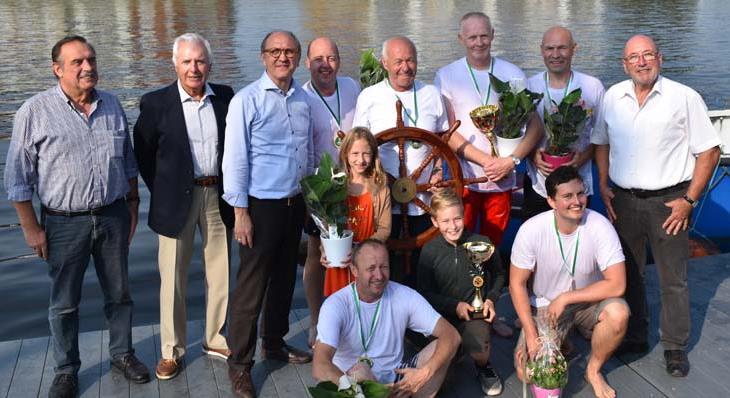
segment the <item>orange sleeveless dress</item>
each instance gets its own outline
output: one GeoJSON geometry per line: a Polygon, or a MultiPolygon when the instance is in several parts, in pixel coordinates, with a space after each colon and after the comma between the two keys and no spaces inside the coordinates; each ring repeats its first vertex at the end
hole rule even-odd
{"type": "MultiPolygon", "coordinates": [[[[358,196],[348,195],[346,201],[348,208],[347,228],[354,232],[353,242],[358,243],[368,239],[375,231],[373,202],[371,193],[367,192],[358,196]]],[[[324,287],[324,295],[328,296],[340,289],[346,286],[354,279],[351,275],[349,267],[345,268],[326,268],[324,287]]]]}

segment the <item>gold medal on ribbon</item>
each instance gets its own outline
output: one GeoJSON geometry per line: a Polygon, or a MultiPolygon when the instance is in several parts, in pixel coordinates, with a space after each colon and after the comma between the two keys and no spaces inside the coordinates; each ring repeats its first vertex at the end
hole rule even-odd
{"type": "Polygon", "coordinates": [[[333,142],[334,146],[338,149],[340,149],[343,140],[345,136],[344,132],[340,130],[338,130],[333,136],[333,142]]]}

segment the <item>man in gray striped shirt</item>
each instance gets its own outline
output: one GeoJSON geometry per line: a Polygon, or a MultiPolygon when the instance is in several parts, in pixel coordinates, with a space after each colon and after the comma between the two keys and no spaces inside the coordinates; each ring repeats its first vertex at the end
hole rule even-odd
{"type": "Polygon", "coordinates": [[[127,265],[128,248],[136,227],[139,201],[137,186],[137,170],[125,115],[116,96],[94,89],[98,79],[95,50],[82,36],[69,36],[56,43],[52,50],[52,69],[59,83],[26,101],[16,113],[5,173],[5,183],[9,199],[15,207],[26,241],[31,248],[48,263],[51,282],[49,320],[53,343],[56,373],[48,397],[76,397],[80,362],[78,343],[78,310],[84,273],[92,256],[105,299],[104,309],[109,329],[109,348],[112,368],[120,370],[129,381],[144,383],[150,380],[147,368],[135,357],[131,342],[132,301],[128,290],[127,265]],[[41,223],[37,219],[31,201],[36,192],[41,202],[41,223]]]}

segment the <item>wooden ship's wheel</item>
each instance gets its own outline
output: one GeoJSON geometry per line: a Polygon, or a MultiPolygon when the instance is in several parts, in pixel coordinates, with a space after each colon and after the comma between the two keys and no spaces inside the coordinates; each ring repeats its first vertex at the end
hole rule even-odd
{"type": "Polygon", "coordinates": [[[398,176],[388,174],[393,206],[399,206],[400,214],[393,217],[402,217],[401,230],[396,238],[388,240],[387,244],[390,249],[398,252],[402,252],[405,258],[405,272],[410,274],[410,254],[412,250],[422,246],[438,233],[437,229],[433,226],[414,237],[409,233],[408,222],[408,204],[414,204],[429,214],[431,210],[429,205],[417,197],[418,193],[426,192],[433,187],[451,187],[460,197],[463,193],[465,182],[462,175],[459,159],[447,144],[451,136],[459,126],[461,122],[457,121],[447,131],[434,133],[420,128],[405,126],[402,115],[402,103],[397,100],[396,105],[397,118],[396,127],[382,131],[375,136],[379,146],[390,142],[395,144],[398,150],[398,176]],[[405,150],[410,141],[430,145],[431,151],[417,168],[409,174],[406,165],[405,150]],[[430,170],[440,159],[448,169],[448,177],[434,184],[428,182],[422,183],[418,182],[425,170],[430,170]]]}

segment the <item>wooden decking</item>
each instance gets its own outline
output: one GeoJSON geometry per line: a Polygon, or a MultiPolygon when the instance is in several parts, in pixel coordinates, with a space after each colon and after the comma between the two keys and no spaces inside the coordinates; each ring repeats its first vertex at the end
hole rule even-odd
{"type": "MultiPolygon", "coordinates": [[[[652,351],[646,355],[611,358],[604,370],[610,384],[615,387],[620,397],[730,397],[730,334],[727,329],[730,322],[730,253],[691,261],[690,276],[693,325],[689,356],[692,366],[689,377],[676,380],[665,373],[661,347],[658,342],[657,320],[659,296],[653,266],[648,269],[650,303],[652,314],[652,351]]],[[[200,343],[203,327],[201,320],[188,323],[188,347],[184,370],[178,377],[167,381],[154,380],[144,385],[128,384],[121,374],[110,370],[107,351],[108,331],[85,332],[80,335],[82,366],[80,376],[80,397],[231,397],[225,361],[202,355],[200,343]]],[[[0,342],[0,397],[46,397],[53,374],[53,359],[48,337],[0,342]]],[[[308,397],[305,386],[315,384],[311,377],[311,365],[286,365],[271,361],[257,361],[253,371],[254,382],[260,397],[308,397]]],[[[480,397],[481,393],[475,378],[474,368],[468,359],[454,365],[440,396],[445,397],[480,397]]],[[[515,339],[495,338],[492,362],[504,379],[505,389],[502,397],[522,397],[522,386],[515,377],[511,362],[511,352],[515,339]]],[[[580,354],[571,360],[570,381],[564,395],[570,397],[592,397],[592,391],[582,378],[587,356],[588,342],[574,335],[573,340],[580,354]]],[[[159,334],[157,325],[134,327],[133,336],[137,354],[152,370],[159,356],[159,334]]],[[[295,346],[305,347],[309,319],[307,309],[297,309],[290,313],[290,332],[286,339],[295,346]]],[[[501,313],[510,318],[515,316],[509,309],[508,296],[499,302],[501,313]]]]}

